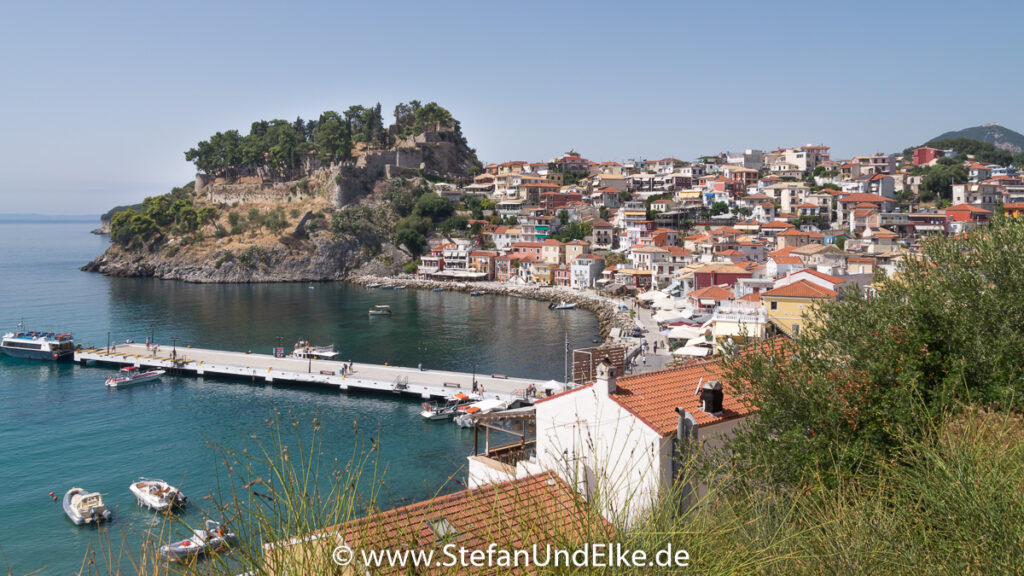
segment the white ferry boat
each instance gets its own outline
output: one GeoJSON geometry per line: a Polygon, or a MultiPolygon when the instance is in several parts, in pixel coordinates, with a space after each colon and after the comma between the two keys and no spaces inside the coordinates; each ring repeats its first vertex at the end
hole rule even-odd
{"type": "Polygon", "coordinates": [[[23,324],[19,323],[16,331],[4,334],[0,343],[0,351],[12,357],[53,361],[72,359],[75,347],[73,336],[69,333],[58,334],[51,332],[33,332],[24,330],[23,324]]]}

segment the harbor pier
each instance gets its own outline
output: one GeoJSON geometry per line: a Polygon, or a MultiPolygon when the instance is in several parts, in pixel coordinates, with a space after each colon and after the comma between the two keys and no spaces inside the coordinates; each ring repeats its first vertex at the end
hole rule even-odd
{"type": "MultiPolygon", "coordinates": [[[[458,391],[472,392],[474,375],[469,373],[358,363],[352,363],[352,370],[344,369],[349,363],[333,360],[284,357],[262,354],[160,345],[156,350],[143,344],[131,343],[104,348],[85,348],[75,351],[74,360],[81,364],[92,362],[121,366],[167,370],[175,373],[202,376],[206,375],[250,379],[255,382],[302,385],[345,391],[388,393],[417,397],[426,400],[443,399],[458,391]]],[[[544,380],[513,378],[498,374],[475,374],[476,383],[483,388],[484,397],[532,403],[526,392],[532,384],[538,392],[544,390],[544,380]]]]}

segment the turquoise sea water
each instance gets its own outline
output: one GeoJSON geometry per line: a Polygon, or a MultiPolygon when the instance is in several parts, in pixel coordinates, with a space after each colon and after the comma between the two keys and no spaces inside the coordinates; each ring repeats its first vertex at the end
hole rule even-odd
{"type": "MultiPolygon", "coordinates": [[[[353,428],[381,437],[380,463],[385,467],[389,504],[407,502],[462,488],[465,458],[473,449],[473,433],[448,424],[424,422],[417,416],[421,404],[413,399],[340,393],[209,378],[165,377],[158,383],[108,393],[102,383],[112,368],[26,361],[0,356],[0,551],[11,573],[76,574],[90,540],[96,540],[96,529],[71,525],[48,493],[62,494],[73,485],[103,492],[106,504],[117,510],[113,531],[127,533],[153,522],[153,515],[136,507],[127,485],[138,476],[161,477],[179,485],[197,504],[189,514],[201,515],[204,497],[217,487],[217,454],[210,443],[238,450],[271,437],[267,421],[278,412],[286,423],[297,418],[304,430],[318,416],[326,455],[344,461],[353,450],[353,428]]],[[[81,272],[77,269],[106,248],[107,239],[89,234],[95,223],[1,224],[0,229],[0,328],[11,329],[22,317],[28,329],[72,331],[81,344],[105,345],[110,331],[112,341],[143,340],[152,333],[161,345],[193,346],[267,352],[280,341],[287,347],[299,339],[335,344],[346,360],[464,371],[497,372],[518,376],[562,379],[564,332],[574,347],[587,347],[599,331],[594,315],[584,311],[551,312],[543,302],[497,296],[471,297],[463,293],[369,290],[340,283],[296,284],[202,285],[147,279],[119,279],[81,272]],[[390,318],[369,318],[365,310],[377,303],[390,304],[395,314],[390,318]]]]}

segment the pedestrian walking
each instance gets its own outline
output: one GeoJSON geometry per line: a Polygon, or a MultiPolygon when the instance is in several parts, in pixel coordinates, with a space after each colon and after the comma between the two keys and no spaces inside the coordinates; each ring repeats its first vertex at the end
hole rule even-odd
{"type": "Polygon", "coordinates": [[[657,354],[658,347],[658,343],[656,340],[653,344],[653,350],[654,354],[657,354]]]}
{"type": "Polygon", "coordinates": [[[646,359],[646,355],[642,356],[642,363],[645,368],[646,366],[647,361],[646,359]]]}

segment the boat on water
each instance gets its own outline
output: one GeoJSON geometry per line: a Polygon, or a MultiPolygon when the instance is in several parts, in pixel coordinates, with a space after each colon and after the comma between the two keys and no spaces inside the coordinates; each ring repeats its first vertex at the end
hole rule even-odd
{"type": "Polygon", "coordinates": [[[480,396],[476,394],[467,394],[462,391],[448,397],[443,405],[437,403],[425,402],[419,415],[428,420],[446,420],[460,413],[458,409],[467,404],[480,400],[480,396]]]}
{"type": "Polygon", "coordinates": [[[478,296],[485,294],[485,292],[480,290],[475,290],[470,292],[470,295],[475,297],[478,296]]]}
{"type": "Polygon", "coordinates": [[[109,521],[112,517],[112,512],[104,505],[101,494],[97,492],[88,492],[81,488],[73,487],[63,497],[63,508],[65,513],[74,524],[79,525],[109,521]]]}
{"type": "Polygon", "coordinates": [[[367,312],[372,316],[378,315],[385,316],[390,316],[392,313],[390,306],[382,304],[377,304],[367,312]]]}
{"type": "Polygon", "coordinates": [[[293,352],[287,357],[297,359],[331,359],[339,353],[335,350],[333,344],[325,346],[316,346],[307,341],[299,341],[294,345],[293,352]]]}
{"type": "Polygon", "coordinates": [[[141,478],[129,485],[129,490],[136,498],[139,505],[158,511],[166,511],[174,507],[183,508],[187,502],[187,497],[174,487],[162,480],[141,478]]]}
{"type": "Polygon", "coordinates": [[[498,399],[484,399],[461,407],[457,410],[459,413],[454,419],[455,424],[462,428],[470,428],[474,426],[474,416],[481,414],[486,414],[508,409],[509,402],[498,399]]]}
{"type": "Polygon", "coordinates": [[[108,377],[105,382],[105,385],[110,388],[124,388],[156,380],[163,376],[166,372],[162,370],[140,371],[140,369],[133,366],[129,366],[121,369],[117,375],[108,377]]]}
{"type": "Polygon", "coordinates": [[[397,285],[393,287],[396,290],[404,290],[408,287],[404,285],[397,285]]]}
{"type": "Polygon", "coordinates": [[[443,292],[444,290],[445,289],[440,287],[436,287],[431,290],[434,292],[443,292]]]}
{"type": "Polygon", "coordinates": [[[564,301],[558,302],[553,302],[549,304],[549,309],[555,310],[559,310],[572,309],[577,307],[577,304],[575,303],[564,301]]]}
{"type": "Polygon", "coordinates": [[[385,285],[380,285],[380,288],[386,290],[392,290],[396,289],[396,285],[387,284],[383,284],[385,285]]]}
{"type": "Polygon", "coordinates": [[[365,287],[366,288],[368,289],[377,288],[381,286],[381,284],[377,283],[369,283],[371,284],[366,284],[365,287]]]}
{"type": "Polygon", "coordinates": [[[10,356],[18,358],[53,361],[70,360],[73,356],[75,345],[73,336],[69,333],[40,332],[26,331],[23,324],[19,322],[16,331],[5,333],[0,341],[0,351],[10,356]]]}
{"type": "Polygon", "coordinates": [[[193,529],[191,537],[159,548],[160,555],[173,562],[186,561],[199,556],[218,552],[225,549],[235,542],[237,538],[235,534],[224,529],[221,524],[212,520],[206,520],[204,528],[200,529],[193,529]]]}

